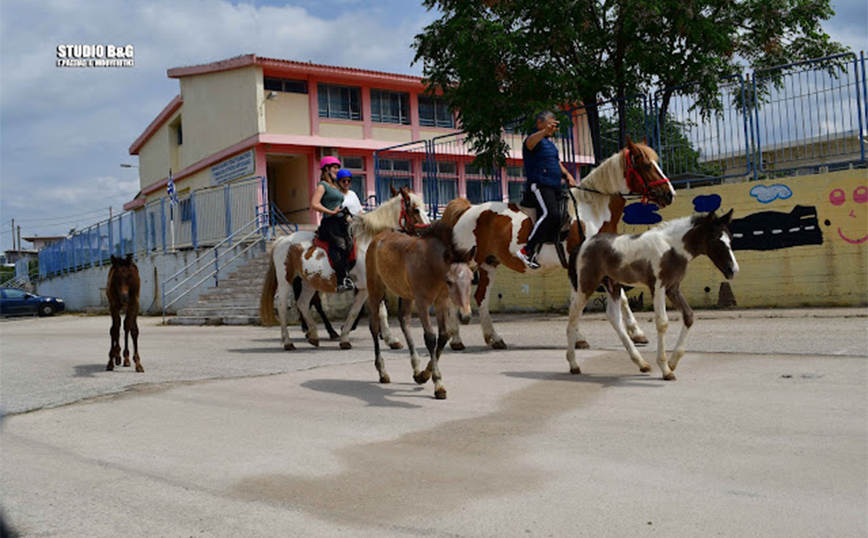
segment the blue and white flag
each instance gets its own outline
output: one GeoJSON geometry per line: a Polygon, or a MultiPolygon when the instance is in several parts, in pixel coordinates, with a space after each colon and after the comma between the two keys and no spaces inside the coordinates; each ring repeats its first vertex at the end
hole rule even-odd
{"type": "Polygon", "coordinates": [[[173,206],[178,205],[179,201],[175,187],[171,169],[170,168],[168,176],[167,189],[167,193],[170,199],[170,205],[173,206]]]}

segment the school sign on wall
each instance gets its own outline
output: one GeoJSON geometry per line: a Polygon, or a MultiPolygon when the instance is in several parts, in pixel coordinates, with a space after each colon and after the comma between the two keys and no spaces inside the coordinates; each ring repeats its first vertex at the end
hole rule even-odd
{"type": "Polygon", "coordinates": [[[248,151],[225,160],[211,167],[212,185],[217,185],[254,174],[255,170],[255,166],[254,149],[248,151]]]}

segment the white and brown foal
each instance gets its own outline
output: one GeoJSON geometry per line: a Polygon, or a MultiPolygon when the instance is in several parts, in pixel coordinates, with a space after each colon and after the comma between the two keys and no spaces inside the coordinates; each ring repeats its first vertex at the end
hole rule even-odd
{"type": "Polygon", "coordinates": [[[639,353],[626,331],[621,316],[622,285],[645,284],[652,292],[658,340],[657,361],[665,380],[676,380],[673,371],[684,354],[686,338],[693,323],[693,312],[680,290],[680,284],[685,276],[689,261],[701,255],[707,255],[727,280],[738,274],[739,267],[731,247],[732,237],[728,227],[733,217],[731,211],[719,219],[714,213],[682,218],[666,222],[639,235],[599,234],[589,239],[580,247],[571,251],[569,273],[572,289],[572,293],[567,330],[567,358],[572,374],[582,373],[575,359],[575,343],[578,337],[578,322],[589,298],[602,283],[607,292],[607,316],[633,361],[645,373],[651,368],[639,353]],[[682,312],[683,326],[671,358],[667,361],[664,337],[668,327],[666,297],[682,312]]]}

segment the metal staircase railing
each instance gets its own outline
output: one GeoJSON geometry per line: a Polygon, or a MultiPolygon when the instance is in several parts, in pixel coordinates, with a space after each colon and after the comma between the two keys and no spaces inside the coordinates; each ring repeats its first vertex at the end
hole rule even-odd
{"type": "Polygon", "coordinates": [[[213,277],[215,286],[219,286],[219,278],[221,267],[225,268],[234,261],[252,249],[260,246],[264,250],[267,238],[264,232],[268,226],[261,226],[261,215],[253,220],[207,251],[201,256],[166,279],[161,283],[162,295],[162,306],[163,324],[166,320],[166,313],[168,308],[213,277]],[[197,265],[202,265],[183,280],[182,276],[197,265]],[[191,281],[201,276],[200,280],[188,286],[191,281]],[[211,271],[205,272],[212,267],[211,271]]]}

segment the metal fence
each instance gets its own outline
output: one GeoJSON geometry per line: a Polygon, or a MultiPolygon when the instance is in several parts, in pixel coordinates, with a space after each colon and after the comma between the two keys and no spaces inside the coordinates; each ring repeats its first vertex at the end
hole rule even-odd
{"type": "MultiPolygon", "coordinates": [[[[258,218],[266,219],[269,212],[263,210],[265,179],[259,177],[216,187],[198,190],[179,196],[179,203],[172,207],[167,196],[153,201],[140,210],[126,212],[76,232],[65,239],[39,250],[39,278],[45,278],[109,263],[111,255],[120,256],[131,254],[137,257],[156,252],[166,252],[178,249],[197,249],[217,244],[258,218]]],[[[262,220],[261,227],[268,224],[267,220],[262,220]]]]}
{"type": "MultiPolygon", "coordinates": [[[[868,135],[868,91],[865,56],[848,53],[758,71],[753,75],[733,75],[720,81],[717,107],[703,107],[692,94],[693,84],[663,89],[655,92],[581,106],[564,112],[558,139],[563,163],[578,178],[584,177],[595,165],[625,146],[626,137],[647,141],[660,155],[663,168],[677,186],[712,184],[731,178],[757,179],[782,174],[806,173],[866,166],[865,142],[868,135]]],[[[474,156],[464,143],[466,133],[458,133],[388,148],[375,153],[378,202],[396,176],[394,160],[421,164],[401,168],[400,183],[412,185],[418,177],[432,216],[451,199],[462,194],[475,203],[491,200],[518,200],[524,187],[524,174],[520,159],[520,143],[516,146],[513,139],[522,135],[504,133],[506,144],[514,149],[505,169],[476,172],[472,166],[474,156]],[[378,166],[381,159],[389,162],[386,167],[378,166]]]]}

